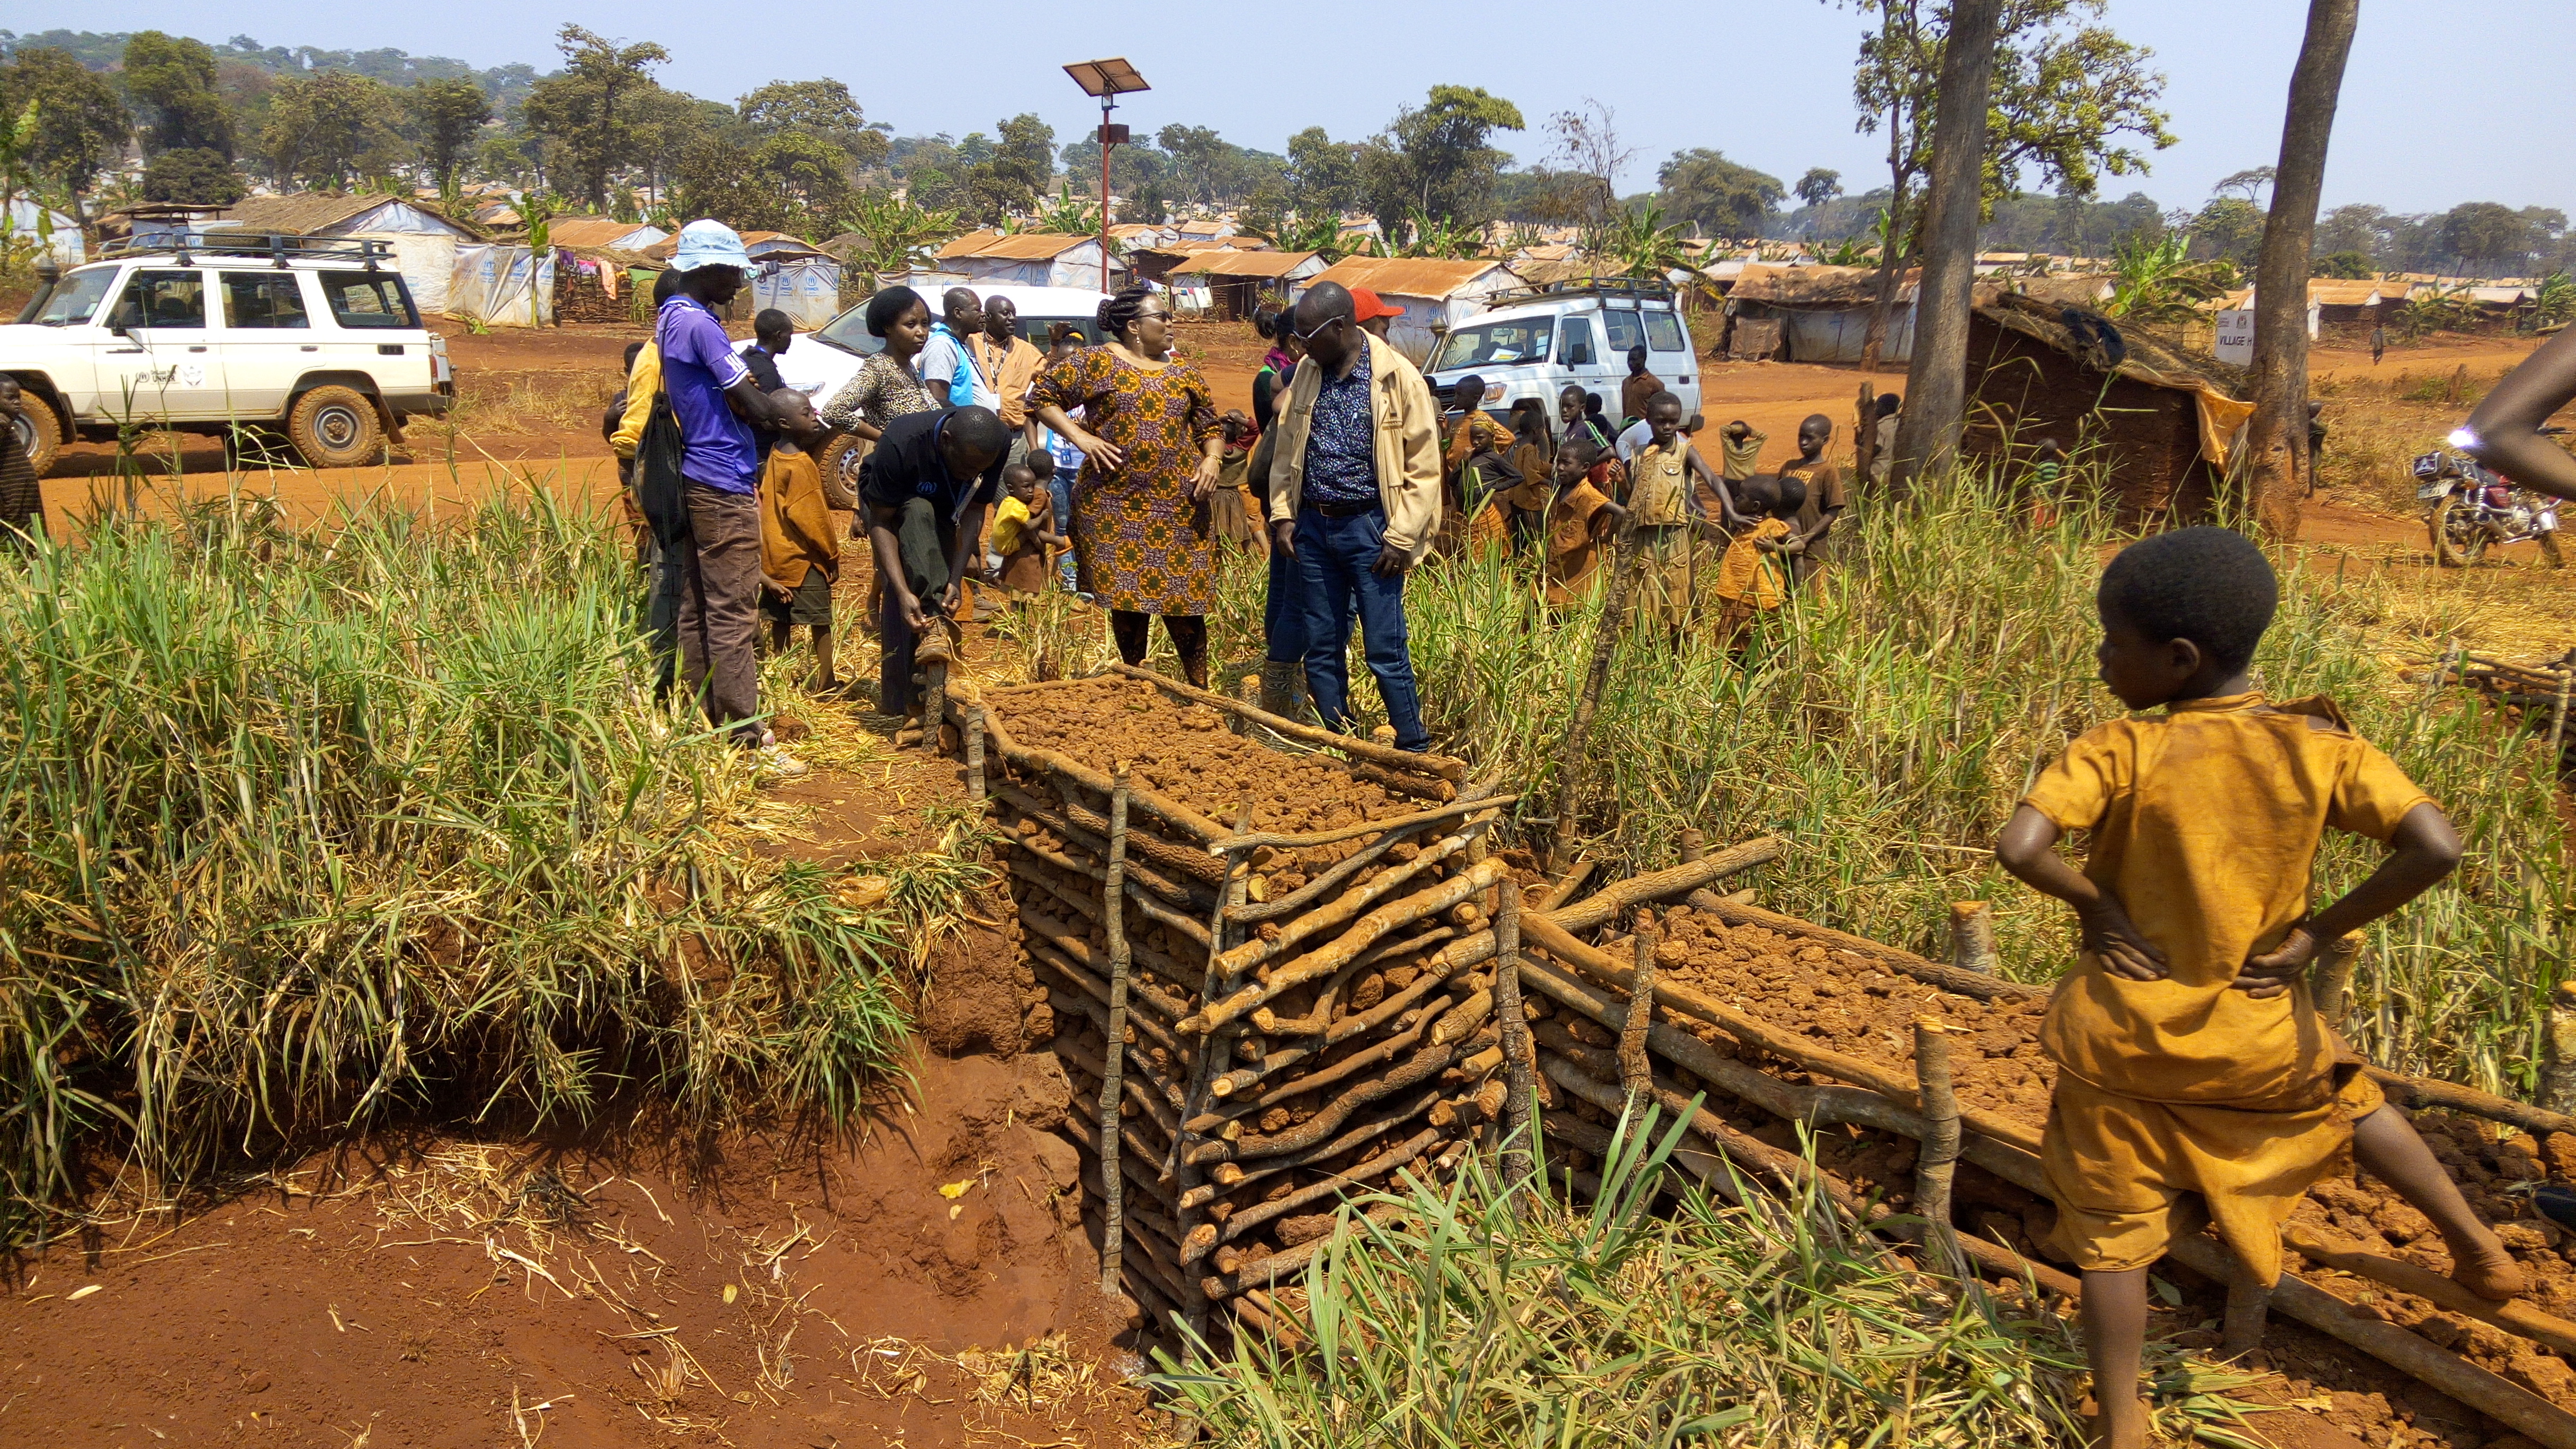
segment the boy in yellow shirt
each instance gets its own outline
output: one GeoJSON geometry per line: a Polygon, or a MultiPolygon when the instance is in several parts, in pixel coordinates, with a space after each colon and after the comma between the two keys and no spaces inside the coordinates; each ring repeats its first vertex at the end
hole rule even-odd
{"type": "MultiPolygon", "coordinates": [[[[838,690],[832,631],[832,589],[839,571],[840,547],[817,461],[784,432],[773,447],[756,491],[762,530],[762,615],[771,625],[771,651],[785,651],[793,626],[809,627],[818,669],[811,687],[818,691],[838,690]]],[[[811,431],[811,401],[793,388],[771,393],[772,401],[811,431]]]]}
{"type": "Polygon", "coordinates": [[[2133,544],[2107,566],[2096,599],[2105,637],[2097,653],[2104,682],[2132,711],[2166,707],[2164,716],[2114,720],[2084,734],[2033,784],[1995,846],[2000,865],[2077,910],[2083,951],[2050,1003],[2040,1041],[2060,1069],[2043,1142],[2043,1168],[2060,1213],[2053,1244],[2083,1269],[2082,1313],[2104,1445],[2142,1445],[2147,1424],[2136,1386],[2146,1319],[2146,1271],[2171,1241],[2173,1208],[2183,1192],[2201,1193],[2220,1236],[2262,1283],[2278,1281],[2281,1226],[2309,1185],[2342,1167],[2346,1151],[2434,1222],[2450,1249],[2457,1282],[2499,1301],[2523,1290],[2521,1271],[2347,1047],[2317,1017],[2304,976],[2320,945],[2397,910],[2456,866],[2461,843],[2440,809],[2322,698],[2267,704],[2246,671],[2276,605],[2277,584],[2259,548],[2226,529],[2192,527],[2133,544]],[[2369,878],[2323,910],[2311,912],[2312,861],[2328,826],[2387,842],[2392,853],[2369,878]],[[2062,832],[2089,830],[2090,852],[2080,875],[2053,852],[2062,832]]]}

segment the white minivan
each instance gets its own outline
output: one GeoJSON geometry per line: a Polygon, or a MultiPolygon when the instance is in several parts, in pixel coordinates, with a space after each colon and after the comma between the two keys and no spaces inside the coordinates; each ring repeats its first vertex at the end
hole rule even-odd
{"type": "Polygon", "coordinates": [[[1423,372],[1446,407],[1448,390],[1468,375],[1480,376],[1486,383],[1484,409],[1500,414],[1524,397],[1540,398],[1553,425],[1562,388],[1575,384],[1601,396],[1606,414],[1616,423],[1629,348],[1642,344],[1648,349],[1648,370],[1683,401],[1685,416],[1700,409],[1699,358],[1671,288],[1655,282],[1584,281],[1553,284],[1497,294],[1487,310],[1444,335],[1423,372]]]}

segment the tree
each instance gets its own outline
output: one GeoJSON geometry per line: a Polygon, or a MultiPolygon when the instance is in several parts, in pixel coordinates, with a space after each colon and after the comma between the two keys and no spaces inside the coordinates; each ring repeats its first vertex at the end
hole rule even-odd
{"type": "Polygon", "coordinates": [[[866,128],[862,110],[842,81],[823,79],[797,82],[772,81],[739,98],[736,109],[744,124],[760,134],[770,135],[788,131],[804,132],[830,143],[849,154],[866,128]]]}
{"type": "Polygon", "coordinates": [[[1595,250],[1618,210],[1617,177],[1635,158],[1635,151],[1620,141],[1612,108],[1587,96],[1581,109],[1556,113],[1547,124],[1556,141],[1548,162],[1557,168],[1544,185],[1540,207],[1551,219],[1576,224],[1595,240],[1595,250]]]}
{"type": "Polygon", "coordinates": [[[449,191],[470,144],[492,115],[488,97],[479,83],[464,77],[418,81],[405,94],[405,104],[421,156],[441,192],[449,191]]]}
{"type": "Polygon", "coordinates": [[[1811,168],[1800,177],[1792,189],[1803,205],[1810,208],[1820,207],[1842,193],[1839,171],[1820,167],[1811,168]]]}
{"type": "Polygon", "coordinates": [[[2254,409],[2246,434],[2247,481],[2256,521],[2273,540],[2286,544],[2297,541],[2303,484],[2313,482],[2308,444],[2307,284],[2323,178],[2340,87],[2357,20],[2357,0],[2310,0],[2306,30],[2289,88],[2281,148],[2256,276],[2252,385],[2254,409]]]}
{"type": "Polygon", "coordinates": [[[906,179],[906,200],[925,210],[937,211],[952,208],[964,199],[958,182],[944,170],[935,166],[922,166],[911,171],[906,179]]]}
{"type": "Polygon", "coordinates": [[[2258,166],[2233,173],[2214,184],[2212,191],[2214,196],[2235,195],[2251,205],[2260,206],[2262,201],[2261,192],[2275,183],[2278,169],[2271,166],[2258,166]]]}
{"type": "Polygon", "coordinates": [[[229,206],[248,193],[243,180],[221,153],[209,148],[182,148],[162,151],[147,163],[142,176],[142,193],[144,201],[199,206],[229,206]]]}
{"type": "Polygon", "coordinates": [[[876,189],[856,193],[844,210],[850,243],[842,248],[843,264],[873,276],[898,275],[929,261],[940,242],[954,234],[958,221],[953,213],[929,210],[876,189]]]}
{"type": "Polygon", "coordinates": [[[1510,156],[1489,144],[1495,131],[1522,131],[1526,123],[1516,105],[1479,88],[1434,84],[1421,107],[1406,107],[1363,151],[1360,164],[1362,194],[1382,224],[1416,213],[1472,229],[1488,220],[1497,175],[1510,156]]]}
{"type": "Polygon", "coordinates": [[[2373,259],[2380,257],[2390,246],[2390,215],[2384,208],[2365,204],[2347,204],[2333,209],[2322,217],[2316,229],[2316,247],[2323,252],[2352,253],[2373,259]]]}
{"type": "Polygon", "coordinates": [[[402,111],[397,96],[382,82],[349,72],[327,71],[281,82],[272,99],[264,141],[271,176],[282,182],[299,181],[312,186],[342,190],[361,178],[389,173],[402,160],[405,145],[389,120],[402,111]]]}
{"type": "Polygon", "coordinates": [[[1322,126],[1307,127],[1289,138],[1286,181],[1289,204],[1301,218],[1310,222],[1326,215],[1335,220],[1359,200],[1360,180],[1358,148],[1350,143],[1334,143],[1322,126]]]}
{"type": "Polygon", "coordinates": [[[1927,176],[1922,273],[1917,295],[1914,340],[1891,480],[1900,495],[1914,478],[1947,470],[1954,464],[1965,413],[1967,327],[1972,305],[1976,235],[1983,208],[1982,183],[1991,160],[1988,145],[1990,86],[1997,70],[2002,0],[1953,0],[1936,94],[1938,113],[1927,176]]]}
{"type": "Polygon", "coordinates": [[[2489,269],[2508,264],[2519,267],[2547,240],[2529,216],[2493,202],[2469,202],[2454,207],[2440,218],[2439,233],[2442,250],[2466,266],[2489,269]]]}
{"type": "Polygon", "coordinates": [[[1779,179],[1729,161],[1721,152],[1703,147],[1675,152],[1657,171],[1661,205],[1676,221],[1695,223],[1717,237],[1745,237],[1758,234],[1765,219],[1786,194],[1779,179]]]}
{"type": "Polygon", "coordinates": [[[1033,113],[1024,113],[997,123],[998,138],[983,159],[971,167],[964,179],[970,213],[986,224],[997,224],[1007,215],[1020,215],[1035,211],[1053,175],[1053,131],[1033,113]]]}
{"type": "MultiPolygon", "coordinates": [[[[2158,103],[2165,78],[2147,67],[2153,53],[2090,21],[2102,13],[2105,0],[2015,0],[1998,20],[1999,36],[1989,90],[1983,203],[1988,206],[2022,188],[2026,172],[2063,195],[2089,199],[2098,192],[2101,176],[2144,173],[2149,166],[2139,146],[2160,150],[2175,143],[2158,103]]],[[[1894,298],[1897,270],[1918,250],[1919,183],[1927,172],[1937,120],[1936,87],[1950,26],[1949,7],[1924,0],[1849,0],[1856,9],[1879,16],[1880,27],[1862,40],[1853,88],[1861,133],[1887,136],[1890,174],[1886,229],[1897,243],[1884,249],[1864,367],[1874,367],[1894,298]]]]}
{"type": "Polygon", "coordinates": [[[148,156],[179,149],[208,149],[228,161],[235,152],[235,132],[231,113],[217,87],[217,64],[212,50],[202,41],[169,36],[154,29],[129,36],[122,57],[122,80],[129,95],[141,106],[144,119],[143,148],[148,156]]]}
{"type": "Polygon", "coordinates": [[[623,45],[570,23],[558,30],[557,47],[567,61],[564,71],[535,85],[523,107],[524,122],[559,155],[550,161],[595,212],[607,209],[609,176],[637,160],[634,133],[625,126],[635,96],[653,85],[648,69],[669,59],[663,47],[650,43],[623,45]]]}
{"type": "Polygon", "coordinates": [[[2201,257],[2225,260],[2242,270],[2253,269],[2262,245],[2266,225],[2265,210],[2240,195],[2217,195],[2191,218],[2188,227],[2194,252],[2201,257]]]}
{"type": "Polygon", "coordinates": [[[0,116],[22,117],[31,101],[37,106],[33,136],[23,149],[22,163],[55,193],[50,202],[71,211],[88,239],[95,240],[95,226],[82,203],[103,171],[120,156],[132,129],[129,114],[109,83],[63,50],[50,46],[19,49],[0,71],[0,116]]]}
{"type": "Polygon", "coordinates": [[[2315,255],[2311,263],[2311,277],[2344,280],[2369,280],[2375,275],[2376,269],[2367,255],[2358,251],[2347,250],[2315,255]]]}

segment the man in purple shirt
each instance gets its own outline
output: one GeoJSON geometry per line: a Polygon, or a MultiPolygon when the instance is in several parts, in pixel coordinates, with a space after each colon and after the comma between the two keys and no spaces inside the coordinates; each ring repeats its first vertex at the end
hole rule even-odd
{"type": "Polygon", "coordinates": [[[682,475],[691,536],[678,545],[681,593],[678,619],[682,684],[699,698],[712,723],[746,746],[762,748],[765,772],[783,779],[803,775],[807,767],[776,750],[774,736],[759,723],[755,643],[761,575],[761,526],[757,509],[758,455],[752,423],[806,438],[805,426],[771,401],[738,355],[715,312],[735,298],[752,264],[737,233],[713,220],[697,220],[683,228],[670,267],[680,278],[658,314],[656,337],[663,385],[684,439],[682,475]]]}

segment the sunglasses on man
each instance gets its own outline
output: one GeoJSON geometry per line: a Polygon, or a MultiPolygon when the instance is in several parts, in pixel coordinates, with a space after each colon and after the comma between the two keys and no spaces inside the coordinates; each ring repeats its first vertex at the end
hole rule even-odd
{"type": "Polygon", "coordinates": [[[1337,315],[1327,319],[1310,330],[1293,332],[1294,336],[1303,343],[1309,343],[1323,332],[1335,326],[1350,321],[1348,317],[1337,315]]]}

